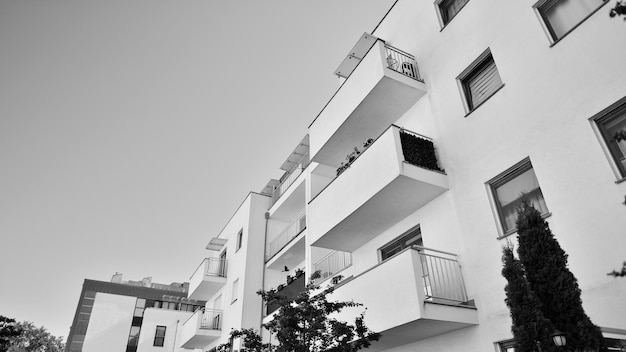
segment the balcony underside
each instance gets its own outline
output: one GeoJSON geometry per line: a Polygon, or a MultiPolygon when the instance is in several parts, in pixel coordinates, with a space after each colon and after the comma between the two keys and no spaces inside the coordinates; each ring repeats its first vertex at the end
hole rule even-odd
{"type": "Polygon", "coordinates": [[[199,283],[195,288],[190,286],[189,295],[188,299],[199,300],[208,300],[212,296],[225,285],[226,281],[225,277],[206,275],[199,283]]]}
{"type": "Polygon", "coordinates": [[[197,332],[180,347],[190,349],[203,349],[211,343],[216,340],[221,336],[221,330],[201,329],[197,329],[197,332]]]}
{"type": "MultiPolygon", "coordinates": [[[[450,321],[444,321],[429,319],[420,319],[415,321],[390,329],[381,332],[383,338],[373,344],[368,350],[372,352],[382,351],[407,344],[450,332],[475,325],[474,324],[450,321]]],[[[431,306],[430,302],[425,305],[431,306]]],[[[467,308],[456,308],[459,309],[469,309],[467,308]]]]}
{"type": "Polygon", "coordinates": [[[394,71],[386,69],[385,71],[388,75],[382,76],[380,80],[375,84],[371,90],[349,115],[314,156],[313,161],[335,167],[339,166],[344,160],[346,154],[352,151],[354,147],[360,147],[368,138],[375,138],[396,121],[425,94],[424,83],[406,77],[394,71]]]}
{"type": "MultiPolygon", "coordinates": [[[[311,244],[315,246],[352,252],[383,232],[393,225],[425,205],[447,190],[447,180],[444,174],[405,163],[403,167],[406,171],[399,175],[378,192],[352,212],[342,219],[332,228],[311,244]]],[[[315,204],[321,208],[325,205],[315,204]]],[[[323,192],[330,192],[329,188],[323,192]]]]}

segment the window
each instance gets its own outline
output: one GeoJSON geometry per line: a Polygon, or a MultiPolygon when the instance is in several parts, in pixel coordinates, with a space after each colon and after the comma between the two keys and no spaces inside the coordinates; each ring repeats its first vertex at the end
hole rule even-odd
{"type": "MultiPolygon", "coordinates": [[[[605,336],[604,341],[606,347],[609,352],[619,352],[626,351],[626,340],[621,339],[607,338],[605,336]]],[[[498,342],[499,352],[515,352],[514,346],[514,340],[509,340],[508,341],[498,342]]]]}
{"type": "Polygon", "coordinates": [[[443,26],[447,25],[456,15],[468,2],[470,0],[443,0],[437,3],[439,10],[442,27],[443,26]]]}
{"type": "Polygon", "coordinates": [[[138,340],[140,331],[140,327],[136,326],[131,326],[128,342],[128,347],[135,347],[135,350],[138,344],[138,340]]]}
{"type": "Polygon", "coordinates": [[[609,0],[540,0],[534,6],[544,24],[552,41],[555,42],[559,40],[571,31],[577,26],[584,21],[609,0]]]}
{"type": "Polygon", "coordinates": [[[509,340],[507,341],[499,342],[498,344],[500,352],[515,352],[514,345],[514,340],[509,340]]]}
{"type": "Polygon", "coordinates": [[[490,186],[498,216],[501,224],[504,236],[514,233],[516,230],[517,210],[525,199],[539,211],[542,215],[547,216],[549,213],[537,179],[533,168],[529,159],[527,158],[488,182],[490,186]]]}
{"type": "Polygon", "coordinates": [[[503,85],[502,81],[496,66],[492,54],[488,48],[484,53],[479,56],[457,79],[460,83],[465,99],[466,112],[468,113],[474,110],[500,89],[503,85]]]}
{"type": "Polygon", "coordinates": [[[237,279],[233,282],[232,286],[231,299],[231,303],[233,303],[237,300],[239,281],[239,279],[237,279]]]}
{"type": "Polygon", "coordinates": [[[414,245],[421,246],[423,245],[420,228],[418,227],[411,230],[380,249],[381,256],[381,260],[384,261],[405,249],[414,245]]]}
{"type": "Polygon", "coordinates": [[[155,335],[153,346],[163,347],[165,338],[166,328],[165,326],[156,326],[156,330],[155,335]]]}
{"type": "Polygon", "coordinates": [[[603,111],[591,119],[596,123],[601,136],[608,150],[610,157],[614,163],[618,175],[622,178],[626,178],[626,96],[619,101],[603,111]]]}
{"type": "Polygon", "coordinates": [[[608,351],[611,352],[619,352],[626,351],[626,339],[625,339],[604,338],[604,341],[608,351]]]}
{"type": "Polygon", "coordinates": [[[236,250],[237,251],[242,247],[243,237],[243,229],[241,229],[238,233],[237,237],[236,250]]]}

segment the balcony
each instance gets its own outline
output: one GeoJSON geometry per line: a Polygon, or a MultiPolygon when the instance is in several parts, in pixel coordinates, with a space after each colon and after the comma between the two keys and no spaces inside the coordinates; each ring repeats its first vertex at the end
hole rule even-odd
{"type": "Polygon", "coordinates": [[[195,312],[188,320],[183,323],[181,334],[182,348],[191,349],[203,349],[221,336],[222,310],[202,309],[195,312]]]}
{"type": "Polygon", "coordinates": [[[347,79],[323,109],[309,128],[310,142],[310,151],[313,161],[332,166],[338,167],[345,154],[364,141],[378,136],[390,125],[394,123],[426,93],[426,89],[419,73],[417,63],[412,55],[395,48],[368,34],[364,34],[343,63],[336,73],[347,79]]]}
{"type": "Polygon", "coordinates": [[[476,308],[468,300],[458,260],[454,254],[418,247],[405,249],[406,250],[351,279],[339,284],[331,298],[339,300],[353,300],[364,305],[353,309],[340,313],[339,320],[351,320],[366,307],[365,324],[373,331],[382,333],[384,338],[372,345],[368,350],[377,351],[385,350],[438,335],[478,324],[478,316],[476,308]]]}
{"type": "Polygon", "coordinates": [[[313,264],[313,272],[320,271],[320,277],[315,280],[315,284],[319,284],[343,270],[351,265],[352,263],[351,253],[347,252],[336,251],[332,251],[313,264]]]}
{"type": "Polygon", "coordinates": [[[226,259],[214,258],[205,258],[190,278],[189,287],[189,299],[198,300],[207,300],[221,288],[225,285],[226,281],[227,263],[226,259]]]}
{"type": "MultiPolygon", "coordinates": [[[[280,260],[275,266],[274,263],[269,264],[273,269],[276,265],[276,269],[281,268],[284,266],[293,267],[304,259],[304,240],[303,236],[298,237],[306,228],[306,214],[301,212],[291,223],[269,242],[265,258],[267,263],[283,250],[283,256],[288,257],[284,260],[280,260]],[[292,257],[293,259],[287,262],[285,260],[292,257]],[[297,241],[293,242],[297,237],[297,241]]],[[[276,262],[277,260],[272,261],[276,262]]]]}
{"type": "Polygon", "coordinates": [[[449,189],[447,176],[439,170],[432,140],[392,125],[309,203],[309,222],[308,235],[313,246],[352,252],[399,221],[422,207],[449,189]]]}
{"type": "Polygon", "coordinates": [[[302,159],[298,161],[296,166],[292,169],[286,172],[275,187],[272,193],[272,199],[271,203],[272,205],[283,195],[302,173],[310,163],[309,158],[308,152],[302,156],[302,159]]]}

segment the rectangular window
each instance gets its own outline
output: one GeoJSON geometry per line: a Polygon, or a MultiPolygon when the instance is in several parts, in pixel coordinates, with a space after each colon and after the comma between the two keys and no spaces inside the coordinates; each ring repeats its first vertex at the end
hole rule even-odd
{"type": "Polygon", "coordinates": [[[440,13],[442,25],[443,26],[447,25],[456,15],[468,2],[470,0],[444,0],[439,2],[437,6],[438,6],[440,13]]]}
{"type": "Polygon", "coordinates": [[[236,250],[237,251],[242,247],[243,237],[243,229],[241,229],[238,233],[237,237],[236,250]]]}
{"type": "Polygon", "coordinates": [[[515,352],[515,350],[513,346],[514,344],[514,340],[509,340],[507,341],[499,342],[498,344],[500,352],[515,352]]]}
{"type": "Polygon", "coordinates": [[[584,21],[609,0],[540,0],[533,6],[538,12],[553,42],[557,41],[563,37],[584,21]]]}
{"type": "Polygon", "coordinates": [[[411,230],[407,233],[403,235],[399,238],[386,245],[380,249],[381,256],[381,260],[384,261],[405,249],[414,245],[419,246],[423,245],[422,239],[421,232],[419,227],[411,230]]]}
{"type": "Polygon", "coordinates": [[[618,176],[622,178],[626,178],[626,96],[619,101],[592,118],[591,120],[595,122],[606,147],[617,171],[618,176]]]}
{"type": "Polygon", "coordinates": [[[165,336],[166,332],[166,327],[164,326],[156,326],[156,330],[155,335],[153,346],[163,347],[164,345],[165,336]]]}
{"type": "Polygon", "coordinates": [[[465,100],[466,112],[468,113],[474,110],[499,90],[503,84],[492,55],[489,48],[475,60],[457,79],[461,85],[465,100]]]}
{"type": "Polygon", "coordinates": [[[136,347],[138,344],[138,340],[140,331],[140,327],[138,326],[131,326],[131,329],[129,334],[128,345],[130,347],[136,347]]]}
{"type": "Polygon", "coordinates": [[[231,299],[231,303],[233,303],[237,300],[238,294],[239,279],[237,279],[233,282],[232,286],[231,299]]]}
{"type": "Polygon", "coordinates": [[[532,165],[529,159],[527,158],[488,182],[493,198],[504,236],[514,233],[516,231],[517,211],[525,199],[540,212],[544,216],[548,215],[548,210],[532,165]]]}
{"type": "Polygon", "coordinates": [[[626,339],[625,339],[604,338],[604,341],[608,351],[611,352],[621,352],[626,351],[626,339]]]}

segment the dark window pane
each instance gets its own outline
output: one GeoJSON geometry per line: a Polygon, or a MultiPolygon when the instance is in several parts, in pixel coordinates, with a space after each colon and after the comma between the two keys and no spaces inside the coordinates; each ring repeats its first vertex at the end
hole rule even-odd
{"type": "Polygon", "coordinates": [[[441,13],[442,18],[444,25],[450,22],[450,21],[461,9],[469,0],[444,0],[439,5],[441,13]]]}

